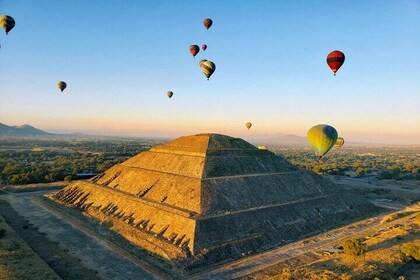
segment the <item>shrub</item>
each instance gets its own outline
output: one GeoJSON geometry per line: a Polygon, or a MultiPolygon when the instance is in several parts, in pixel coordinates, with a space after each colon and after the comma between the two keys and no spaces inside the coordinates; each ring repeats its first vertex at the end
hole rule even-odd
{"type": "Polygon", "coordinates": [[[367,248],[366,244],[363,243],[362,240],[353,238],[354,239],[349,239],[345,241],[344,242],[343,246],[344,250],[344,253],[355,256],[358,256],[364,254],[366,251],[367,253],[367,248]]]}
{"type": "Polygon", "coordinates": [[[72,178],[72,176],[68,175],[70,176],[67,176],[63,179],[67,182],[71,182],[72,178]]]}
{"type": "Polygon", "coordinates": [[[417,261],[420,261],[420,242],[416,243],[417,242],[410,242],[402,245],[401,250],[402,253],[413,258],[417,261]]]}

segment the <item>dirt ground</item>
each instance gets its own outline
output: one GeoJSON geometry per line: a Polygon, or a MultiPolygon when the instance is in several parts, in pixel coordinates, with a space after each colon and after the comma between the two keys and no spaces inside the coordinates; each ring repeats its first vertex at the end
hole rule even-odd
{"type": "Polygon", "coordinates": [[[16,232],[32,249],[38,256],[42,259],[63,279],[154,279],[155,277],[123,256],[116,253],[100,241],[73,226],[32,201],[31,196],[35,193],[21,193],[10,195],[0,195],[0,214],[5,217],[6,221],[16,232]]]}
{"type": "Polygon", "coordinates": [[[59,275],[63,279],[79,279],[83,276],[84,279],[98,279],[94,270],[83,267],[80,263],[79,259],[60,248],[58,242],[53,242],[47,238],[45,233],[39,231],[38,227],[26,220],[21,216],[11,207],[7,201],[0,200],[0,212],[9,226],[28,244],[37,255],[47,263],[49,267],[59,275]]]}
{"type": "Polygon", "coordinates": [[[16,234],[16,233],[6,222],[4,218],[0,216],[0,279],[16,280],[25,279],[43,280],[44,279],[61,279],[35,252],[16,234]]]}
{"type": "MultiPolygon", "coordinates": [[[[420,203],[418,206],[405,208],[404,212],[408,215],[397,215],[400,218],[390,219],[387,215],[378,226],[372,229],[354,236],[356,238],[361,238],[367,244],[368,252],[360,256],[352,256],[342,253],[329,254],[322,250],[317,250],[277,264],[271,267],[240,278],[249,280],[262,279],[321,279],[325,280],[334,279],[373,279],[377,277],[380,279],[396,279],[400,276],[404,276],[407,279],[420,279],[420,263],[417,263],[404,255],[401,251],[401,246],[406,243],[411,242],[416,242],[420,243],[420,227],[415,221],[415,217],[420,211],[420,203]]],[[[342,244],[344,240],[330,244],[329,248],[333,248],[342,244]]],[[[396,216],[392,214],[388,216],[396,216]]]]}

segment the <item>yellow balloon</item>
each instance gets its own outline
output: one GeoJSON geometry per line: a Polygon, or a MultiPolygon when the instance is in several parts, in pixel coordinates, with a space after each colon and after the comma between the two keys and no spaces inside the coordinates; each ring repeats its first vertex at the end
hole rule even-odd
{"type": "Polygon", "coordinates": [[[316,154],[321,158],[331,149],[337,140],[338,134],[334,127],[327,125],[321,124],[313,127],[308,131],[307,138],[308,142],[316,149],[316,154]]]}
{"type": "Polygon", "coordinates": [[[246,126],[248,130],[252,127],[252,123],[250,122],[248,122],[244,125],[246,126]]]}
{"type": "Polygon", "coordinates": [[[203,73],[207,78],[208,81],[210,77],[213,74],[216,69],[216,67],[214,63],[210,61],[206,60],[201,60],[199,63],[199,65],[203,73]]]}
{"type": "Polygon", "coordinates": [[[335,145],[336,148],[341,148],[344,144],[345,141],[344,140],[342,137],[338,137],[336,142],[335,145]]]}

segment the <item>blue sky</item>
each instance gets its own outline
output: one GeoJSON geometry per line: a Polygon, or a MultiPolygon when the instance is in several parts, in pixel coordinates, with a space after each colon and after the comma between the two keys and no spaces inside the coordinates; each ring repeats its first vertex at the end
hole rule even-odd
{"type": "Polygon", "coordinates": [[[244,123],[251,121],[254,125],[249,134],[291,133],[303,136],[310,127],[319,123],[332,124],[348,140],[409,144],[420,143],[420,63],[418,52],[420,45],[420,1],[154,1],[16,0],[10,1],[0,0],[0,13],[15,17],[16,27],[7,35],[0,33],[0,122],[17,125],[28,123],[43,129],[58,132],[75,131],[108,135],[157,136],[173,136],[203,132],[216,132],[239,136],[248,135],[244,123]],[[326,55],[337,48],[346,54],[346,61],[335,78],[326,64],[326,55]],[[217,70],[208,82],[197,64],[203,58],[216,63],[217,70]],[[192,44],[208,44],[208,49],[193,58],[187,48],[192,44]],[[66,81],[69,88],[61,95],[55,85],[58,80],[66,81]],[[213,18],[214,23],[209,31],[201,23],[205,17],[213,18]],[[167,89],[175,93],[170,101],[166,96],[167,89]]]}

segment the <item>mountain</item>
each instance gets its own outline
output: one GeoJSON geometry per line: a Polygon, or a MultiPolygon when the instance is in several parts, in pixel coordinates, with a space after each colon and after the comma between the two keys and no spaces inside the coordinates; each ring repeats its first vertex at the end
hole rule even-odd
{"type": "Polygon", "coordinates": [[[52,134],[36,128],[29,125],[15,126],[10,126],[0,123],[0,136],[41,136],[54,135],[52,134]]]}

